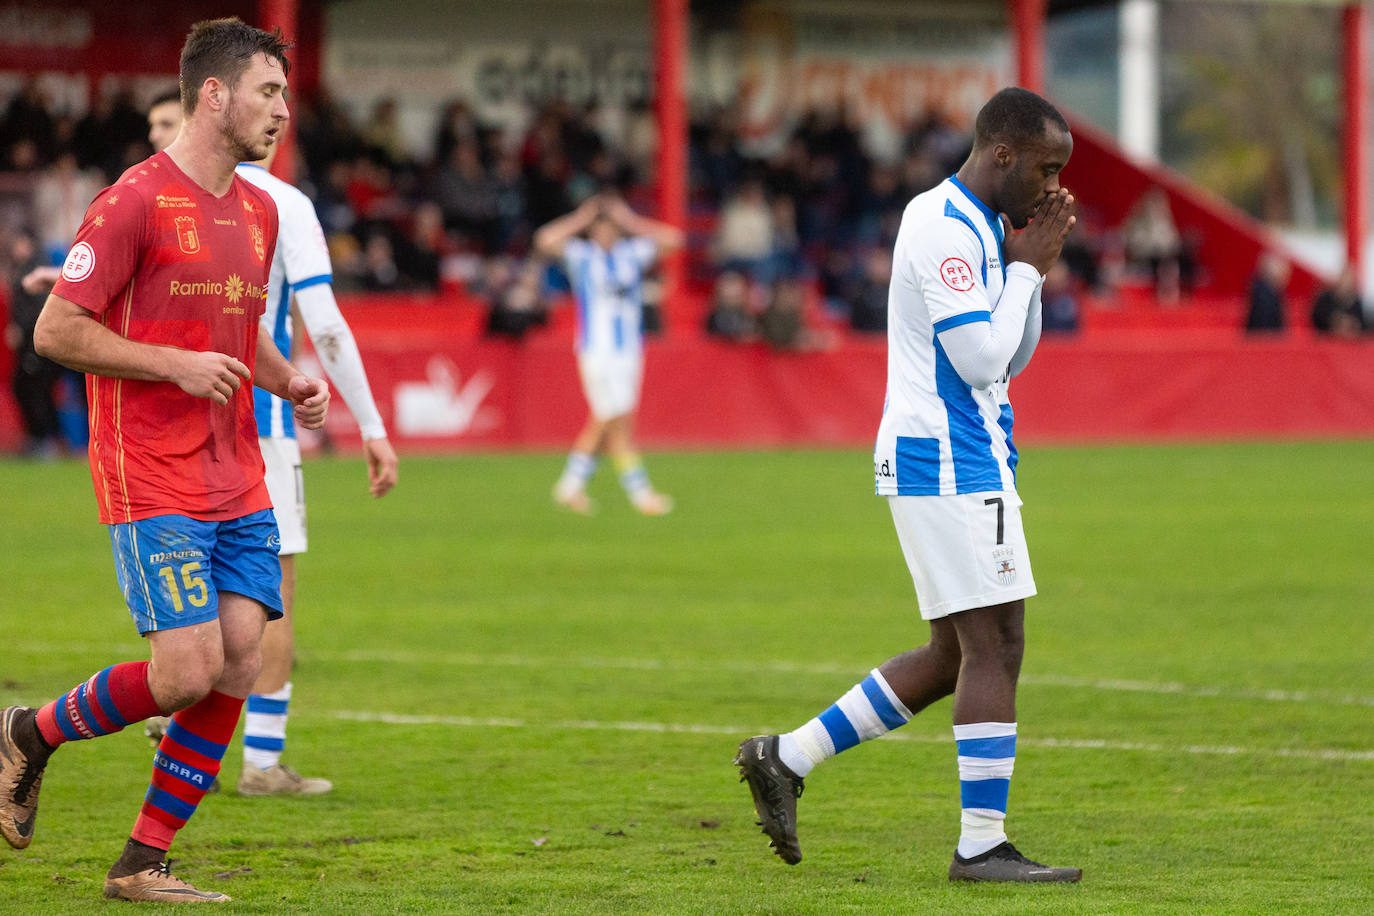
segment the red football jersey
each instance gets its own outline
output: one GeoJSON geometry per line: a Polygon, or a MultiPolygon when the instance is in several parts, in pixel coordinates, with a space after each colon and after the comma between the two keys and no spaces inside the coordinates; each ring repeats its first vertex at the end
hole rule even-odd
{"type": "MultiPolygon", "coordinates": [[[[268,273],[278,231],[277,208],[268,194],[236,176],[228,193],[217,199],[184,174],[164,152],[130,168],[91,203],[53,292],[95,314],[105,327],[133,341],[229,354],[254,370],[259,318],[264,311],[268,273]]],[[[91,432],[89,457],[101,522],[113,525],[169,513],[210,521],[235,518],[270,507],[258,443],[251,383],[245,382],[224,407],[188,394],[172,383],[87,376],[91,432]]]]}

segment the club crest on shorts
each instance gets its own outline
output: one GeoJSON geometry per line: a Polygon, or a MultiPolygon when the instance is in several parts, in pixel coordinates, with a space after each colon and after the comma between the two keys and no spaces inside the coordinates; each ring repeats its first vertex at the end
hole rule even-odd
{"type": "Polygon", "coordinates": [[[1015,583],[1017,576],[1017,572],[1015,564],[1014,552],[1011,547],[1003,546],[994,549],[992,556],[994,572],[1000,584],[1004,586],[1009,586],[1015,583]]]}

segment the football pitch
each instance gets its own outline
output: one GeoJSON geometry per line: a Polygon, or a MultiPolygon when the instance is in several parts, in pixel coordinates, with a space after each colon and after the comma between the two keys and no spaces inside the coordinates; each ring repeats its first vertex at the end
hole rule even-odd
{"type": "MultiPolygon", "coordinates": [[[[803,863],[788,868],[769,852],[730,757],[749,734],[790,729],[817,714],[885,658],[926,638],[885,504],[872,495],[870,456],[863,451],[651,454],[648,469],[679,506],[662,520],[632,515],[605,467],[592,486],[601,510],[593,519],[555,512],[548,495],[561,455],[403,458],[399,488],[380,502],[368,498],[360,459],[308,461],[311,551],[299,560],[298,653],[286,763],[336,782],[332,795],[302,799],[243,799],[231,792],[241,764],[237,742],[225,760],[226,792],[208,796],[173,850],[177,875],[235,898],[227,913],[1371,913],[1374,904],[1374,561],[1374,441],[1023,450],[1020,485],[1039,596],[1029,601],[1017,766],[1011,790],[1008,833],[1027,856],[1085,869],[1080,886],[951,886],[944,877],[959,828],[958,784],[947,699],[889,738],[851,750],[815,770],[798,805],[803,863]]],[[[44,702],[113,662],[147,657],[121,604],[84,462],[0,465],[0,704],[44,702]]],[[[126,838],[149,778],[151,751],[138,726],[116,736],[63,746],[47,769],[34,844],[22,852],[0,846],[0,915],[102,911],[101,879],[126,838]]]]}

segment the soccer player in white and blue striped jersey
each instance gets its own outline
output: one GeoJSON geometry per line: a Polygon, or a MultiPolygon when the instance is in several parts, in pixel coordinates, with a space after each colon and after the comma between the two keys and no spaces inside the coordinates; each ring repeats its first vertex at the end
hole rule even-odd
{"type": "Polygon", "coordinates": [[[977,116],[973,151],[957,174],[909,202],[899,227],[889,297],[887,398],[875,448],[876,492],[888,498],[901,546],[911,572],[921,615],[930,624],[930,642],[886,661],[820,715],[787,734],[747,739],[736,757],[771,845],[789,865],[802,859],[796,832],[796,803],[809,770],[831,756],[899,727],[928,705],[951,694],[961,796],[961,832],[949,871],[950,880],[1038,882],[1080,880],[1080,869],[1045,866],[1025,858],[1008,841],[1004,828],[1016,743],[1015,691],[1022,656],[1024,599],[1036,593],[1021,522],[1008,383],[1028,363],[1040,336],[1040,287],[1075,219],[1073,199],[1057,179],[1073,148],[1069,126],[1049,102],[1027,90],[1009,87],[992,97],[977,116]]]}
{"type": "Polygon", "coordinates": [[[561,258],[573,288],[577,311],[576,344],[578,367],[590,415],[575,441],[564,470],[552,492],[557,503],[582,514],[590,514],[593,505],[585,490],[603,451],[614,461],[629,502],[643,515],[658,516],[671,511],[672,500],[653,488],[633,440],[633,420],[639,399],[643,367],[643,275],[661,254],[681,247],[685,236],[674,226],[639,216],[614,194],[594,194],[576,210],[545,225],[534,234],[535,249],[549,258],[561,258]]]}

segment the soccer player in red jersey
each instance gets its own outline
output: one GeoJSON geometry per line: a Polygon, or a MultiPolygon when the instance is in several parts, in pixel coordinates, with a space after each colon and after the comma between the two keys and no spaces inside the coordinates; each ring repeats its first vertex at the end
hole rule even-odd
{"type": "Polygon", "coordinates": [[[139,632],[149,640],[151,661],[113,664],[42,708],[11,707],[0,713],[0,834],[17,849],[31,842],[39,787],[48,757],[64,742],[102,736],[154,715],[175,714],[155,756],[152,780],[129,840],[103,883],[106,897],[167,902],[220,902],[226,895],[198,890],[168,872],[166,852],[212,782],[259,670],[265,622],[281,616],[278,533],[265,486],[249,381],[292,403],[296,422],[310,429],[322,426],[330,397],[325,383],[298,372],[258,330],[279,223],[271,197],[234,175],[238,162],[263,158],[289,116],[284,97],[288,64],[282,37],[249,27],[235,18],[196,23],[183,46],[180,73],[186,121],[179,137],[164,151],[131,168],[93,201],[36,328],[36,348],[46,356],[87,373],[91,428],[90,461],[100,520],[109,527],[118,581],[139,632]]]}

